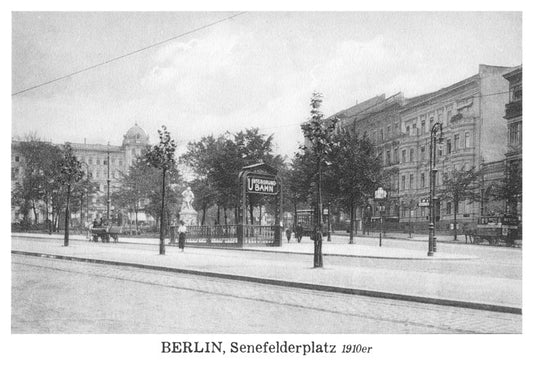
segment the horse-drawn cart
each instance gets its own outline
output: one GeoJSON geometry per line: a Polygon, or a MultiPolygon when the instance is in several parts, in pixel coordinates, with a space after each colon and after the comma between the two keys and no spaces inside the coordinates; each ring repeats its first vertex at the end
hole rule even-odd
{"type": "Polygon", "coordinates": [[[112,238],[114,242],[118,242],[119,235],[122,233],[122,226],[112,225],[107,226],[91,227],[91,241],[98,242],[99,238],[103,242],[109,242],[112,238]]]}
{"type": "Polygon", "coordinates": [[[465,238],[471,242],[477,244],[479,244],[485,241],[490,245],[496,245],[503,243],[508,246],[512,246],[516,240],[521,239],[521,229],[518,217],[506,215],[507,216],[489,216],[479,217],[477,225],[468,227],[465,231],[465,238]]]}

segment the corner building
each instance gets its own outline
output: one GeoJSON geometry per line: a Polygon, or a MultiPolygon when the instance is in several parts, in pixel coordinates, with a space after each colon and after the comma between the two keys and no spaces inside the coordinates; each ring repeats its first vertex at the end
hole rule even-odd
{"type": "MultiPolygon", "coordinates": [[[[443,122],[443,144],[437,145],[436,164],[436,187],[437,193],[442,190],[443,174],[454,169],[484,168],[485,165],[502,160],[505,156],[506,146],[502,141],[506,140],[506,124],[502,116],[505,112],[505,103],[508,96],[508,84],[502,76],[513,68],[480,65],[478,74],[445,88],[409,100],[400,112],[401,122],[401,135],[399,139],[402,159],[399,166],[400,188],[400,198],[412,195],[418,198],[429,198],[429,155],[431,127],[437,122],[443,122]]],[[[458,223],[472,222],[481,215],[486,204],[461,200],[458,211],[458,223]]],[[[448,228],[453,221],[453,206],[452,202],[438,201],[436,209],[440,229],[448,228]]],[[[422,207],[412,211],[413,221],[426,223],[428,215],[426,208],[422,207]]],[[[408,210],[401,204],[400,221],[407,222],[408,210]]]]}
{"type": "MultiPolygon", "coordinates": [[[[352,116],[349,122],[342,122],[340,127],[350,127],[361,135],[367,135],[376,147],[376,151],[390,182],[384,184],[389,197],[384,214],[385,220],[402,223],[413,222],[417,228],[426,230],[429,212],[425,207],[410,207],[407,203],[429,197],[430,169],[429,165],[430,131],[435,122],[443,122],[443,143],[437,146],[436,169],[437,167],[436,186],[437,192],[442,191],[443,174],[453,169],[485,168],[491,175],[486,178],[496,182],[504,177],[504,166],[501,162],[505,159],[508,148],[505,142],[508,136],[507,121],[503,118],[509,96],[509,83],[504,76],[517,68],[480,65],[478,73],[454,84],[436,91],[407,99],[400,93],[388,98],[382,96],[372,105],[352,116]]],[[[473,222],[490,207],[491,203],[462,201],[459,205],[457,219],[459,223],[473,222]]],[[[436,208],[439,230],[449,229],[453,219],[453,203],[440,200],[436,208]]],[[[368,209],[375,218],[379,215],[369,198],[368,209]]],[[[357,219],[362,219],[364,212],[360,208],[357,219]]],[[[343,112],[335,114],[338,118],[343,112]]]]}

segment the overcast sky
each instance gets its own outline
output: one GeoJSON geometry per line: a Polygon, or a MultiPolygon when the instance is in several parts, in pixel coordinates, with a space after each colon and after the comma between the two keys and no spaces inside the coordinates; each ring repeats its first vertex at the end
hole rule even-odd
{"type": "MultiPolygon", "coordinates": [[[[302,138],[299,124],[308,118],[310,94],[316,89],[324,94],[324,112],[329,115],[379,94],[391,95],[401,90],[407,97],[438,89],[477,73],[479,64],[514,66],[522,63],[522,21],[519,13],[268,13],[248,13],[173,41],[66,79],[12,97],[12,135],[19,136],[34,132],[43,139],[60,143],[64,141],[121,144],[123,133],[136,122],[148,132],[152,142],[156,141],[158,126],[165,124],[183,148],[187,142],[206,135],[258,126],[266,134],[274,133],[279,153],[291,155],[302,138]]],[[[196,13],[13,13],[12,94],[19,91],[167,39],[231,15],[228,11],[196,13]]]]}

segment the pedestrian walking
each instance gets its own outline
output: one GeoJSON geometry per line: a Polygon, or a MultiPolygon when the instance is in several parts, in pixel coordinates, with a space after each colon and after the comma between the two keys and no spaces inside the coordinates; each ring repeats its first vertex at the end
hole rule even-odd
{"type": "Polygon", "coordinates": [[[180,221],[180,225],[178,229],[178,246],[183,252],[184,250],[185,242],[187,229],[185,225],[184,221],[180,221]]]}
{"type": "Polygon", "coordinates": [[[298,223],[297,227],[296,225],[296,230],[295,235],[297,239],[298,243],[300,243],[303,236],[303,225],[302,227],[301,223],[298,223]]]}
{"type": "Polygon", "coordinates": [[[290,241],[292,233],[290,228],[287,228],[285,232],[286,234],[288,244],[289,242],[290,244],[290,241]]]}

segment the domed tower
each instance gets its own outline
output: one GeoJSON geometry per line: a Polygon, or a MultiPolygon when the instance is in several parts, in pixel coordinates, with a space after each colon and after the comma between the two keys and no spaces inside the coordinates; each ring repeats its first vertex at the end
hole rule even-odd
{"type": "Polygon", "coordinates": [[[126,168],[130,167],[133,163],[138,155],[139,156],[144,148],[149,145],[149,138],[146,132],[140,127],[136,124],[128,130],[124,136],[122,146],[125,152],[125,162],[126,168]]]}

